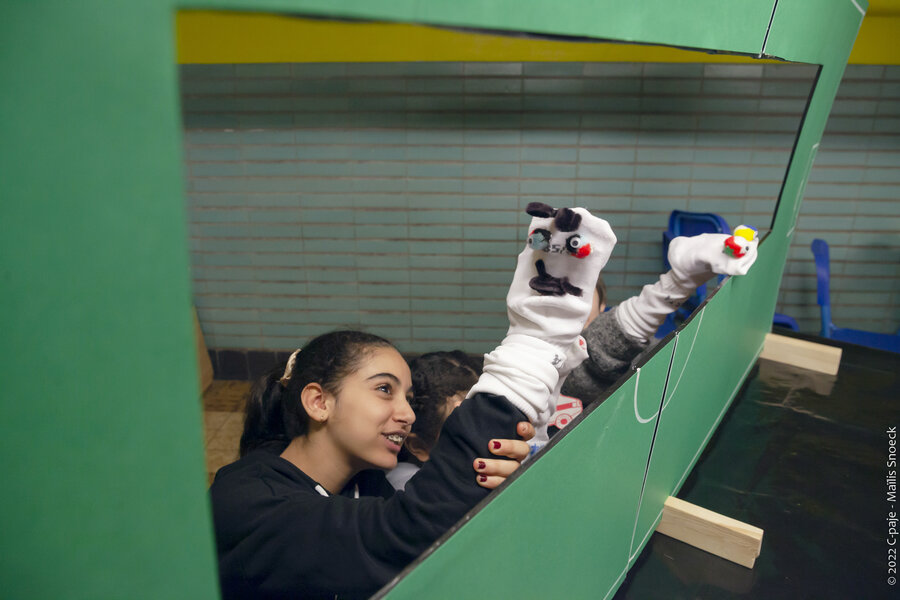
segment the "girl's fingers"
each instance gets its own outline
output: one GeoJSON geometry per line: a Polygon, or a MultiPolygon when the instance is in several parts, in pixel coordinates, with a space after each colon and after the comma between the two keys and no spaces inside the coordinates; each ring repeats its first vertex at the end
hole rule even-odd
{"type": "Polygon", "coordinates": [[[504,456],[520,462],[529,456],[530,448],[526,441],[518,440],[496,439],[490,441],[488,445],[489,451],[493,454],[499,456],[504,456]]]}
{"type": "Polygon", "coordinates": [[[510,475],[520,466],[520,462],[501,459],[478,458],[473,461],[474,470],[480,475],[506,477],[510,475]]]}
{"type": "Polygon", "coordinates": [[[501,459],[478,458],[474,461],[473,465],[477,474],[476,479],[479,485],[488,489],[494,489],[499,485],[520,466],[519,462],[501,459]]]}
{"type": "MultiPolygon", "coordinates": [[[[477,473],[476,477],[479,485],[487,489],[494,489],[518,468],[523,460],[529,456],[530,448],[526,441],[520,440],[496,439],[489,442],[489,450],[493,455],[506,457],[513,460],[485,458],[476,458],[473,465],[477,473]]],[[[534,427],[529,422],[520,422],[517,427],[517,432],[526,440],[534,436],[534,427]]]]}
{"type": "Polygon", "coordinates": [[[506,479],[505,477],[489,476],[484,476],[482,475],[477,478],[478,485],[479,485],[487,489],[494,489],[500,485],[506,479]]]}
{"type": "Polygon", "coordinates": [[[526,442],[535,436],[535,431],[534,426],[528,421],[524,421],[517,424],[517,432],[520,437],[526,442]]]}

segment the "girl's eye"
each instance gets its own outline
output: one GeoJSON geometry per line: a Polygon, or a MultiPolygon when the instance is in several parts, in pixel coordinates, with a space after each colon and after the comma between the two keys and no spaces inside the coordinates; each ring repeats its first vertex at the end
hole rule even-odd
{"type": "Polygon", "coordinates": [[[543,229],[534,229],[528,237],[528,246],[535,250],[546,250],[549,245],[550,235],[550,231],[543,229]]]}
{"type": "Polygon", "coordinates": [[[390,385],[391,384],[383,383],[385,384],[381,384],[376,387],[377,390],[387,394],[391,394],[392,389],[390,385]]]}
{"type": "Polygon", "coordinates": [[[589,255],[591,251],[590,245],[582,236],[575,234],[576,235],[569,236],[566,241],[566,248],[568,252],[577,258],[583,258],[589,255]]]}

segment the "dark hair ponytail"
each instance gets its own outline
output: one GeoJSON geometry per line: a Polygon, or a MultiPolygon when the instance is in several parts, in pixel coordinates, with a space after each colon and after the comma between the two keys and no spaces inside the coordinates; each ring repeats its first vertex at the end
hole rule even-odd
{"type": "Polygon", "coordinates": [[[325,391],[335,395],[339,392],[342,380],[357,369],[362,361],[373,348],[394,346],[384,338],[363,332],[346,330],[327,333],[313,339],[297,353],[291,370],[285,380],[285,366],[275,368],[254,383],[246,404],[244,427],[240,442],[240,457],[262,446],[274,446],[281,451],[296,437],[306,434],[308,429],[308,417],[300,400],[300,392],[310,383],[319,383],[325,391]]]}

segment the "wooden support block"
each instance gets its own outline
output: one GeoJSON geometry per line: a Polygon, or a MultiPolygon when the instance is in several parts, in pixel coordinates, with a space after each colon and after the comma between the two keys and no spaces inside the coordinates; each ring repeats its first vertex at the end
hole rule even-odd
{"type": "Polygon", "coordinates": [[[755,560],[760,554],[763,530],[670,496],[665,503],[662,517],[656,531],[725,559],[749,568],[753,567],[755,560]]]}
{"type": "Polygon", "coordinates": [[[763,350],[759,357],[766,359],[799,367],[831,375],[837,375],[842,353],[841,348],[816,343],[774,334],[767,332],[763,350]]]}
{"type": "Polygon", "coordinates": [[[210,387],[213,381],[213,370],[211,360],[209,356],[198,318],[196,308],[193,308],[193,314],[195,341],[195,348],[198,365],[200,391],[201,395],[210,387]]]}

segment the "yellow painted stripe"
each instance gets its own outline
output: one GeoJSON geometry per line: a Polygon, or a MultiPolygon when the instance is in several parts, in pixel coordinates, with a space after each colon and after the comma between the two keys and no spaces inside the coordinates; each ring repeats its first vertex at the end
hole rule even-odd
{"type": "MultiPolygon", "coordinates": [[[[205,11],[180,11],[177,16],[178,61],[183,64],[317,62],[405,62],[409,61],[524,62],[716,62],[733,63],[766,62],[738,56],[709,54],[664,47],[620,44],[552,41],[460,32],[419,25],[382,23],[348,23],[314,20],[267,14],[205,11]]],[[[894,40],[900,24],[900,17],[867,17],[850,62],[857,64],[900,64],[900,50],[894,40]]]]}
{"type": "Polygon", "coordinates": [[[864,19],[849,59],[850,64],[900,65],[900,16],[896,15],[882,16],[867,15],[864,19]]]}

